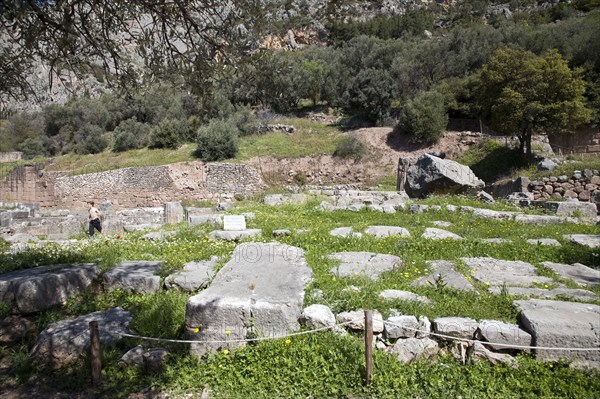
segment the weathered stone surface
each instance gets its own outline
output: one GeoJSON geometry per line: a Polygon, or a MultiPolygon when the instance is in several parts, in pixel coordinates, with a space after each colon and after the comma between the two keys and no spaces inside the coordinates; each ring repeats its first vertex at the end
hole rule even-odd
{"type": "Polygon", "coordinates": [[[410,237],[410,232],[406,229],[402,227],[394,226],[369,226],[364,232],[368,235],[372,235],[378,238],[383,238],[391,236],[410,237]]]}
{"type": "Polygon", "coordinates": [[[128,365],[142,366],[144,360],[143,356],[145,352],[143,345],[139,345],[127,351],[118,362],[128,365]]]}
{"type": "Polygon", "coordinates": [[[439,351],[439,347],[438,342],[430,338],[409,338],[405,339],[401,339],[396,342],[392,349],[392,353],[396,354],[398,360],[402,363],[407,364],[417,360],[430,358],[436,355],[439,351]]]}
{"type": "Polygon", "coordinates": [[[513,220],[517,215],[522,214],[518,212],[502,211],[498,211],[487,209],[483,209],[477,208],[473,210],[473,216],[490,219],[499,220],[513,220]]]}
{"type": "MultiPolygon", "coordinates": [[[[360,309],[354,311],[342,312],[337,315],[336,318],[339,323],[350,323],[345,325],[348,328],[354,330],[364,331],[365,327],[365,317],[364,310],[360,309]]],[[[384,331],[384,324],[382,315],[377,311],[373,311],[372,317],[373,325],[373,333],[380,333],[384,331]]]]}
{"type": "Polygon", "coordinates": [[[588,286],[592,287],[600,284],[600,270],[593,269],[579,263],[575,263],[571,265],[549,262],[543,262],[542,265],[553,270],[557,274],[564,278],[573,280],[581,286],[588,286]]]}
{"type": "MultiPolygon", "coordinates": [[[[250,334],[265,337],[282,336],[299,328],[298,319],[301,315],[304,298],[304,291],[313,274],[308,266],[301,248],[275,243],[256,243],[250,242],[238,245],[233,252],[231,260],[219,271],[208,288],[189,299],[186,308],[186,335],[189,339],[207,341],[234,339],[244,339],[250,334]]],[[[191,347],[191,353],[201,356],[206,353],[225,346],[219,343],[207,344],[193,343],[191,347]]],[[[231,348],[242,344],[226,344],[231,348]]]]}
{"type": "Polygon", "coordinates": [[[380,297],[386,300],[400,300],[409,301],[420,302],[424,304],[431,304],[431,301],[427,298],[408,291],[389,289],[390,290],[385,290],[380,293],[380,297]]]}
{"type": "MultiPolygon", "coordinates": [[[[597,300],[598,296],[593,292],[581,289],[572,289],[560,287],[552,289],[519,287],[507,287],[508,294],[514,296],[537,297],[548,299],[553,299],[560,296],[576,300],[589,301],[597,300]]],[[[489,287],[489,292],[496,294],[500,294],[502,288],[498,287],[489,287]]]]}
{"type": "Polygon", "coordinates": [[[418,158],[415,164],[411,165],[408,170],[406,186],[405,187],[406,193],[411,197],[424,197],[430,194],[451,194],[461,192],[467,189],[479,189],[483,188],[485,184],[482,180],[478,179],[469,167],[456,162],[439,158],[428,154],[424,154],[418,158]]]}
{"type": "Polygon", "coordinates": [[[351,227],[339,227],[341,228],[336,228],[330,231],[330,235],[336,237],[342,237],[347,238],[352,236],[353,234],[353,228],[351,227]]]}
{"type": "Polygon", "coordinates": [[[219,227],[223,226],[223,214],[196,214],[192,215],[188,215],[188,224],[194,226],[194,225],[207,224],[213,225],[219,227]]]}
{"type": "Polygon", "coordinates": [[[143,354],[144,365],[147,371],[154,374],[159,373],[163,371],[167,364],[169,353],[166,349],[162,348],[152,348],[148,350],[143,354]]]}
{"type": "Polygon", "coordinates": [[[414,338],[420,326],[418,321],[415,316],[392,316],[387,319],[384,323],[384,332],[387,339],[410,338],[414,338]]]}
{"type": "Polygon", "coordinates": [[[426,239],[441,240],[445,239],[462,240],[463,238],[456,234],[442,229],[434,228],[426,228],[425,232],[423,233],[421,237],[426,239]]]}
{"type": "Polygon", "coordinates": [[[303,194],[269,194],[264,197],[263,200],[264,203],[271,206],[281,206],[284,204],[300,204],[306,201],[310,196],[303,194]]]}
{"type": "Polygon", "coordinates": [[[536,215],[523,214],[515,215],[515,221],[519,223],[541,225],[547,225],[560,224],[569,222],[573,222],[573,220],[569,220],[568,218],[556,216],[536,215]]]}
{"type": "Polygon", "coordinates": [[[387,271],[397,269],[402,267],[402,262],[400,258],[396,256],[387,254],[380,254],[368,252],[339,252],[328,255],[330,259],[341,261],[339,265],[332,268],[330,272],[337,276],[342,277],[353,277],[359,275],[366,276],[374,280],[378,279],[381,274],[387,271]]]}
{"type": "Polygon", "coordinates": [[[454,317],[441,317],[433,320],[433,329],[435,333],[441,334],[457,338],[472,339],[478,327],[478,322],[475,320],[470,318],[454,317]]]}
{"type": "Polygon", "coordinates": [[[219,257],[213,256],[211,259],[197,262],[189,262],[184,265],[182,270],[169,275],[165,280],[165,285],[170,288],[175,288],[190,292],[194,292],[201,288],[205,288],[209,284],[210,280],[215,274],[215,267],[219,261],[219,257]]]}
{"type": "Polygon", "coordinates": [[[184,215],[184,211],[183,207],[180,202],[166,202],[164,205],[165,224],[177,224],[183,221],[184,215]]]}
{"type": "Polygon", "coordinates": [[[292,233],[290,230],[286,229],[280,229],[276,230],[273,230],[272,234],[274,238],[275,237],[283,237],[291,235],[292,233]]]}
{"type": "Polygon", "coordinates": [[[539,239],[529,239],[528,238],[527,243],[534,245],[538,245],[557,246],[561,246],[560,242],[554,239],[546,238],[541,238],[539,239]]]}
{"type": "Polygon", "coordinates": [[[64,320],[51,324],[39,335],[33,348],[30,353],[30,357],[54,367],[59,367],[74,362],[83,354],[89,352],[90,343],[89,328],[90,321],[98,321],[99,339],[102,346],[113,345],[121,339],[123,333],[128,333],[128,326],[132,319],[132,315],[121,308],[113,308],[108,310],[80,316],[72,320],[64,320]]]}
{"type": "Polygon", "coordinates": [[[526,331],[522,329],[517,325],[495,320],[483,320],[479,322],[479,328],[477,332],[477,339],[482,339],[490,343],[501,344],[497,345],[486,344],[485,346],[495,350],[508,351],[523,350],[529,352],[529,349],[518,349],[506,347],[507,345],[528,346],[532,346],[532,336],[526,331]]]}
{"type": "Polygon", "coordinates": [[[577,216],[583,219],[588,220],[595,220],[597,215],[598,211],[595,204],[588,202],[568,202],[562,201],[558,202],[552,201],[548,201],[544,203],[544,208],[554,213],[559,216],[577,216]]]}
{"type": "Polygon", "coordinates": [[[119,289],[130,292],[147,294],[156,292],[160,286],[160,276],[157,274],[162,266],[162,262],[156,261],[124,261],[105,273],[104,278],[104,288],[108,291],[119,289]]]}
{"type": "MultiPolygon", "coordinates": [[[[600,344],[600,305],[587,304],[549,300],[532,299],[515,301],[514,305],[520,310],[519,319],[521,327],[531,334],[535,345],[539,347],[580,348],[598,348],[600,344]]],[[[578,351],[535,349],[535,358],[545,361],[556,361],[560,359],[567,359],[585,362],[600,362],[600,351],[578,351]]]]}
{"type": "Polygon", "coordinates": [[[573,234],[568,235],[563,235],[564,238],[574,243],[592,248],[600,247],[600,235],[573,234]]]}
{"type": "Polygon", "coordinates": [[[59,305],[64,305],[69,297],[79,294],[93,282],[100,272],[99,267],[93,264],[76,264],[72,265],[50,265],[10,272],[0,275],[0,302],[4,303],[13,313],[33,313],[59,305]]]}
{"type": "Polygon", "coordinates": [[[431,261],[427,261],[433,272],[414,281],[411,285],[414,286],[429,286],[434,287],[440,280],[444,283],[446,288],[449,288],[462,291],[476,291],[473,285],[460,273],[454,269],[454,264],[452,261],[440,260],[435,260],[431,261]]]}
{"type": "Polygon", "coordinates": [[[322,328],[333,327],[336,325],[336,318],[330,308],[324,305],[320,304],[314,304],[305,308],[302,313],[301,318],[301,322],[310,329],[314,330],[322,328]]]}
{"type": "Polygon", "coordinates": [[[479,342],[475,342],[473,346],[473,351],[471,355],[471,359],[476,360],[486,360],[493,364],[511,364],[515,361],[513,357],[505,353],[499,353],[493,352],[487,349],[485,345],[479,342]]]}
{"type": "Polygon", "coordinates": [[[209,238],[213,240],[234,241],[239,241],[244,239],[253,238],[259,237],[262,233],[262,229],[247,229],[245,230],[233,231],[215,230],[209,233],[209,238]]]}
{"type": "Polygon", "coordinates": [[[0,321],[0,345],[13,345],[23,340],[34,333],[36,328],[35,323],[23,317],[14,315],[5,318],[0,321]]]}
{"type": "Polygon", "coordinates": [[[460,258],[472,271],[472,276],[478,281],[494,286],[501,286],[505,284],[509,286],[529,286],[537,282],[542,283],[552,283],[553,279],[543,276],[539,276],[534,266],[528,263],[520,261],[515,261],[499,260],[492,258],[482,257],[476,258],[460,258]]]}
{"type": "Polygon", "coordinates": [[[418,320],[419,322],[419,330],[416,335],[416,338],[422,338],[429,337],[430,333],[432,330],[432,324],[427,316],[419,316],[418,320]]]}
{"type": "Polygon", "coordinates": [[[449,227],[453,224],[451,222],[443,221],[433,221],[432,224],[438,227],[449,227]]]}

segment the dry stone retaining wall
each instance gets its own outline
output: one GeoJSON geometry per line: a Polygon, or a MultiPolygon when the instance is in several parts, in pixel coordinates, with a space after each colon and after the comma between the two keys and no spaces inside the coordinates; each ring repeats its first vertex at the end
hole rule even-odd
{"type": "Polygon", "coordinates": [[[0,184],[0,200],[5,201],[38,203],[44,207],[56,207],[74,209],[85,207],[87,201],[94,200],[98,203],[109,200],[116,208],[125,208],[151,206],[161,206],[165,203],[185,199],[217,201],[224,198],[233,198],[235,194],[251,195],[259,193],[265,186],[260,174],[253,168],[242,164],[209,163],[193,162],[147,167],[133,167],[67,177],[64,172],[44,172],[44,165],[28,165],[15,168],[0,184]]]}

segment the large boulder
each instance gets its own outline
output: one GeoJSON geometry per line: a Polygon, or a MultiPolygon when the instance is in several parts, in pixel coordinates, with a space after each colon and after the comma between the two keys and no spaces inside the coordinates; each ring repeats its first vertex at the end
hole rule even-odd
{"type": "Polygon", "coordinates": [[[428,154],[424,154],[418,158],[417,162],[409,167],[408,172],[406,188],[406,193],[411,197],[425,197],[430,194],[452,194],[461,192],[471,189],[478,190],[484,187],[485,183],[475,175],[469,167],[450,160],[442,159],[428,154]]]}
{"type": "Polygon", "coordinates": [[[128,332],[128,326],[132,319],[132,315],[121,308],[113,308],[105,311],[96,312],[81,316],[71,320],[63,320],[50,325],[40,333],[34,346],[30,353],[30,357],[53,367],[60,367],[74,362],[82,355],[89,351],[90,341],[89,322],[98,321],[99,340],[102,346],[113,345],[121,339],[123,334],[128,332]]]}
{"type": "Polygon", "coordinates": [[[243,340],[251,336],[268,337],[279,337],[299,328],[298,320],[301,316],[304,299],[304,291],[312,276],[312,272],[306,262],[303,249],[278,243],[261,243],[249,242],[238,245],[233,252],[232,258],[217,274],[209,287],[188,300],[186,308],[186,337],[195,341],[212,341],[212,343],[192,343],[191,353],[199,356],[223,348],[233,348],[244,345],[243,340]]]}
{"type": "Polygon", "coordinates": [[[0,302],[7,306],[14,313],[34,313],[59,305],[64,305],[69,297],[79,294],[86,288],[91,285],[93,281],[100,273],[99,267],[94,264],[82,264],[62,265],[48,265],[11,272],[0,275],[0,302]]]}

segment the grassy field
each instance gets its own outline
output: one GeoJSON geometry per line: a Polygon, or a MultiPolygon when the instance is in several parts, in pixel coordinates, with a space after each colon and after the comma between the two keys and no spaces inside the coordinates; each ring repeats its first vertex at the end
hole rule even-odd
{"type": "MultiPolygon", "coordinates": [[[[240,141],[238,153],[236,157],[230,161],[236,162],[259,156],[271,156],[277,158],[312,156],[333,153],[338,143],[344,136],[337,127],[299,118],[282,118],[272,122],[295,126],[296,131],[292,134],[287,134],[278,132],[242,137],[240,141]]],[[[70,154],[56,157],[47,170],[52,171],[67,171],[72,175],[98,172],[128,167],[145,166],[153,166],[197,160],[194,154],[197,145],[191,143],[185,143],[175,150],[163,149],[147,149],[133,150],[117,153],[106,151],[98,154],[84,155],[70,154]]]]}
{"type": "MultiPolygon", "coordinates": [[[[360,212],[324,212],[317,209],[317,199],[302,206],[271,207],[248,200],[235,212],[254,211],[256,218],[248,221],[248,228],[263,228],[262,241],[269,242],[274,229],[310,229],[307,233],[280,238],[281,242],[303,248],[314,278],[306,292],[305,306],[315,303],[326,304],[336,313],[361,308],[379,310],[386,318],[394,309],[404,314],[429,317],[458,316],[516,322],[517,312],[512,303],[514,296],[489,294],[486,285],[472,280],[478,293],[464,293],[441,287],[410,287],[415,279],[428,273],[427,260],[445,259],[456,261],[458,269],[468,275],[460,257],[488,256],[508,260],[520,260],[532,263],[541,275],[559,277],[539,265],[544,261],[567,263],[579,262],[600,270],[600,258],[596,252],[565,241],[562,234],[577,233],[598,234],[598,227],[584,224],[545,226],[519,225],[513,222],[473,218],[470,214],[444,210],[415,214],[405,211],[392,215],[364,210],[360,212]],[[333,264],[326,255],[339,251],[367,251],[398,255],[403,261],[403,268],[384,273],[378,281],[361,278],[337,278],[329,272],[333,264]],[[411,238],[342,238],[329,235],[330,229],[351,225],[358,232],[371,225],[393,225],[408,228],[411,238]],[[464,237],[462,241],[439,241],[419,239],[421,233],[438,219],[452,223],[447,229],[464,237]],[[402,301],[384,302],[378,295],[383,289],[411,290],[432,299],[432,306],[402,301]],[[556,238],[563,244],[559,247],[526,244],[526,238],[556,238]],[[482,243],[481,238],[509,238],[513,243],[495,244],[482,243]],[[360,288],[360,292],[345,289],[352,285],[360,288]]],[[[463,365],[450,356],[441,355],[435,360],[403,365],[383,351],[376,351],[373,384],[368,388],[363,385],[364,353],[361,337],[320,333],[250,345],[234,352],[222,352],[200,359],[188,355],[186,344],[166,344],[171,353],[167,369],[157,375],[141,369],[120,365],[118,360],[128,349],[143,342],[127,338],[116,347],[103,349],[103,386],[94,395],[107,398],[124,397],[145,387],[171,393],[176,398],[199,396],[204,388],[210,387],[210,398],[447,398],[452,397],[475,398],[594,398],[600,390],[600,373],[570,369],[568,363],[541,363],[521,354],[512,367],[481,362],[463,365]]],[[[139,232],[82,240],[76,245],[66,248],[54,245],[18,254],[0,253],[0,272],[54,263],[97,261],[104,270],[125,259],[164,260],[165,266],[160,274],[164,277],[189,261],[207,259],[213,255],[228,256],[236,244],[213,241],[206,236],[211,226],[192,227],[173,226],[178,234],[164,241],[141,241],[139,232]]],[[[130,310],[135,315],[131,327],[141,335],[165,338],[180,338],[183,330],[187,295],[174,291],[161,290],[156,295],[133,295],[122,292],[103,293],[96,289],[69,301],[68,306],[43,312],[35,317],[38,331],[55,321],[68,317],[117,306],[130,310]]],[[[26,361],[30,342],[16,348],[0,347],[1,362],[10,364],[10,378],[23,381],[49,373],[49,379],[43,380],[48,389],[79,391],[87,389],[90,379],[89,360],[84,357],[75,366],[57,371],[46,370],[26,361]]],[[[461,197],[435,197],[420,203],[467,205],[503,210],[515,208],[507,204],[486,205],[461,197]]],[[[592,290],[600,295],[600,286],[592,290]]]]}

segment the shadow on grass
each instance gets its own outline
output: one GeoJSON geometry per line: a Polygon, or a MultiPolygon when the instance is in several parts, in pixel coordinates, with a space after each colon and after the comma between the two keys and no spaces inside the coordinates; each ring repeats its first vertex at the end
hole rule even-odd
{"type": "Polygon", "coordinates": [[[522,155],[519,150],[502,146],[500,146],[490,150],[485,156],[476,162],[470,165],[470,167],[476,175],[487,183],[493,182],[503,177],[510,176],[514,170],[521,168],[528,167],[531,162],[526,160],[522,155]]]}

